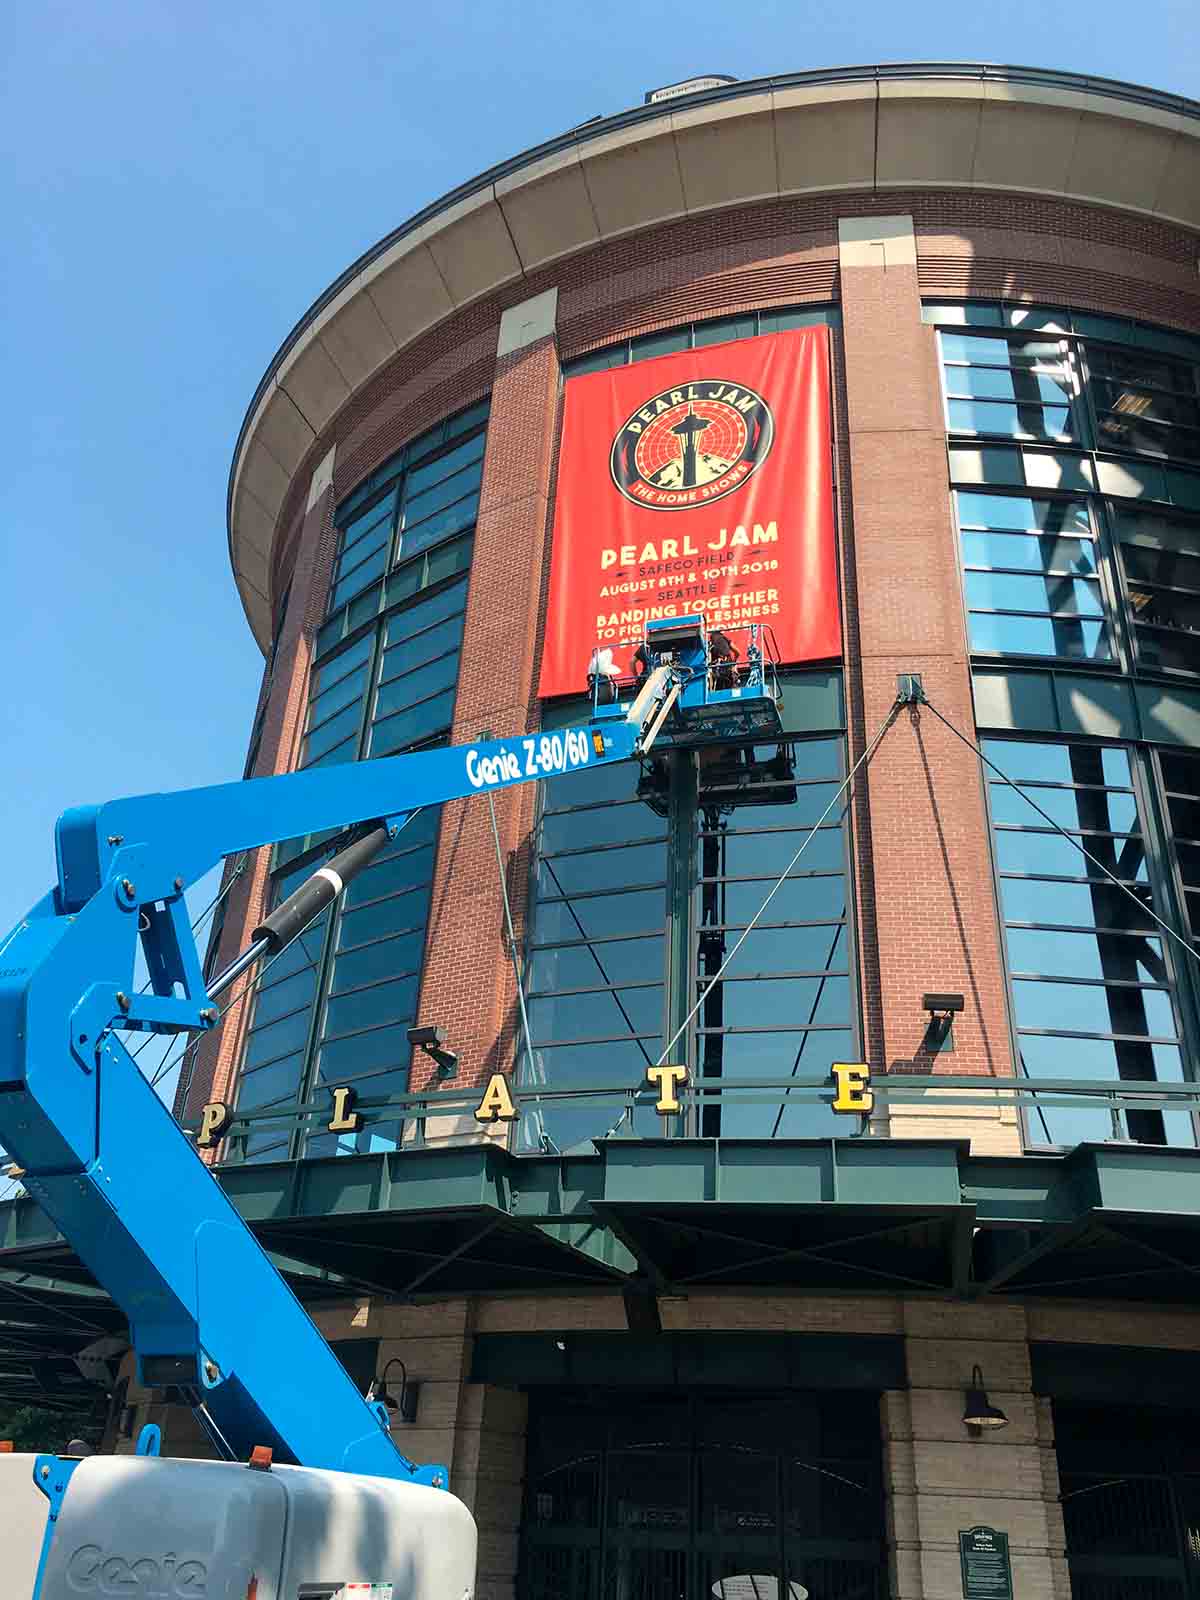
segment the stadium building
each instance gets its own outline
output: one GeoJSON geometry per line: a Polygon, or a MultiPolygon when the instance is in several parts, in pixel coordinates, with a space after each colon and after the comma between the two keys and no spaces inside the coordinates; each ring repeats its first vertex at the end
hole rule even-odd
{"type": "MultiPolygon", "coordinates": [[[[229,552],[248,622],[266,658],[246,777],[502,736],[553,775],[563,728],[630,683],[645,621],[697,612],[732,643],[731,683],[761,649],[780,684],[782,731],[690,748],[665,740],[650,760],[421,810],[334,910],[241,990],[183,1072],[176,1111],[362,1386],[384,1375],[404,1453],[441,1462],[480,1523],[483,1600],[985,1600],[1200,1596],[1200,967],[1200,104],[1126,83],[984,65],[912,64],[679,85],[492,168],[406,222],[346,270],[303,316],[268,367],[240,430],[229,483],[229,552]]],[[[4,1207],[5,1332],[10,1394],[30,1392],[116,1322],[28,1199],[4,1207]]],[[[326,839],[312,836],[229,862],[207,959],[215,971],[243,949],[264,913],[320,862],[326,839]]],[[[175,1451],[196,1449],[189,1416],[124,1380],[111,1419],[121,1449],[139,1419],[162,1419],[175,1451]]]]}

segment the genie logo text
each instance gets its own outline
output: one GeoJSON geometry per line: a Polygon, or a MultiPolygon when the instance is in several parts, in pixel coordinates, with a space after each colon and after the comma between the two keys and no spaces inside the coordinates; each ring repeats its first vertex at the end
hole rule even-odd
{"type": "Polygon", "coordinates": [[[78,1548],[70,1558],[66,1571],[67,1584],[73,1593],[107,1600],[209,1600],[208,1571],[203,1561],[167,1554],[160,1559],[147,1556],[126,1557],[105,1551],[99,1545],[89,1544],[78,1548]]]}

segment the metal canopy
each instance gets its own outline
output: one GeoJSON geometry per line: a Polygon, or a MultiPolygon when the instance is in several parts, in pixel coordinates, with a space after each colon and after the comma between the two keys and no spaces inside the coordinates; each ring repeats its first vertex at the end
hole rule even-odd
{"type": "MultiPolygon", "coordinates": [[[[1119,1143],[1083,1145],[1062,1156],[972,1157],[964,1141],[852,1139],[838,1140],[608,1140],[586,1155],[514,1156],[495,1143],[276,1164],[226,1166],[217,1174],[227,1193],[303,1300],[309,1303],[366,1292],[420,1299],[474,1292],[508,1293],[640,1285],[681,1293],[718,1287],[956,1295],[963,1298],[1052,1296],[1195,1304],[1200,1300],[1200,1155],[1198,1151],[1119,1143]]],[[[95,1338],[122,1331],[122,1318],[30,1198],[23,1197],[0,1205],[0,1397],[30,1394],[60,1381],[64,1364],[95,1338]]]]}
{"type": "Polygon", "coordinates": [[[742,1285],[888,1291],[966,1291],[974,1211],[960,1197],[959,1162],[965,1148],[954,1142],[866,1141],[660,1141],[606,1145],[603,1193],[594,1206],[630,1248],[653,1283],[662,1289],[742,1285]]]}

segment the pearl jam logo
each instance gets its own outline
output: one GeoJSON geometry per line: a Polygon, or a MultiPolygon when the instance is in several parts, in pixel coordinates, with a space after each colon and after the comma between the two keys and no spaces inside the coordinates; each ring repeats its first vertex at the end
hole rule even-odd
{"type": "Polygon", "coordinates": [[[702,380],[659,392],[630,416],[614,438],[610,459],[611,474],[618,491],[633,503],[660,510],[684,509],[718,500],[742,486],[767,457],[774,441],[774,419],[766,400],[748,387],[718,380],[702,380]]]}

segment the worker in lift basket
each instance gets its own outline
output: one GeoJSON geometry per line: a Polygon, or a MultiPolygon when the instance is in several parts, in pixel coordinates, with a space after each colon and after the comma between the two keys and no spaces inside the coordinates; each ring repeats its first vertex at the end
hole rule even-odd
{"type": "Polygon", "coordinates": [[[709,650],[710,680],[712,688],[716,690],[733,689],[735,680],[735,666],[739,653],[725,634],[719,630],[715,630],[709,634],[709,650]]]}
{"type": "Polygon", "coordinates": [[[605,705],[614,703],[617,699],[617,681],[619,670],[613,662],[613,653],[611,648],[596,647],[593,651],[589,661],[587,673],[589,690],[596,705],[605,705]]]}

